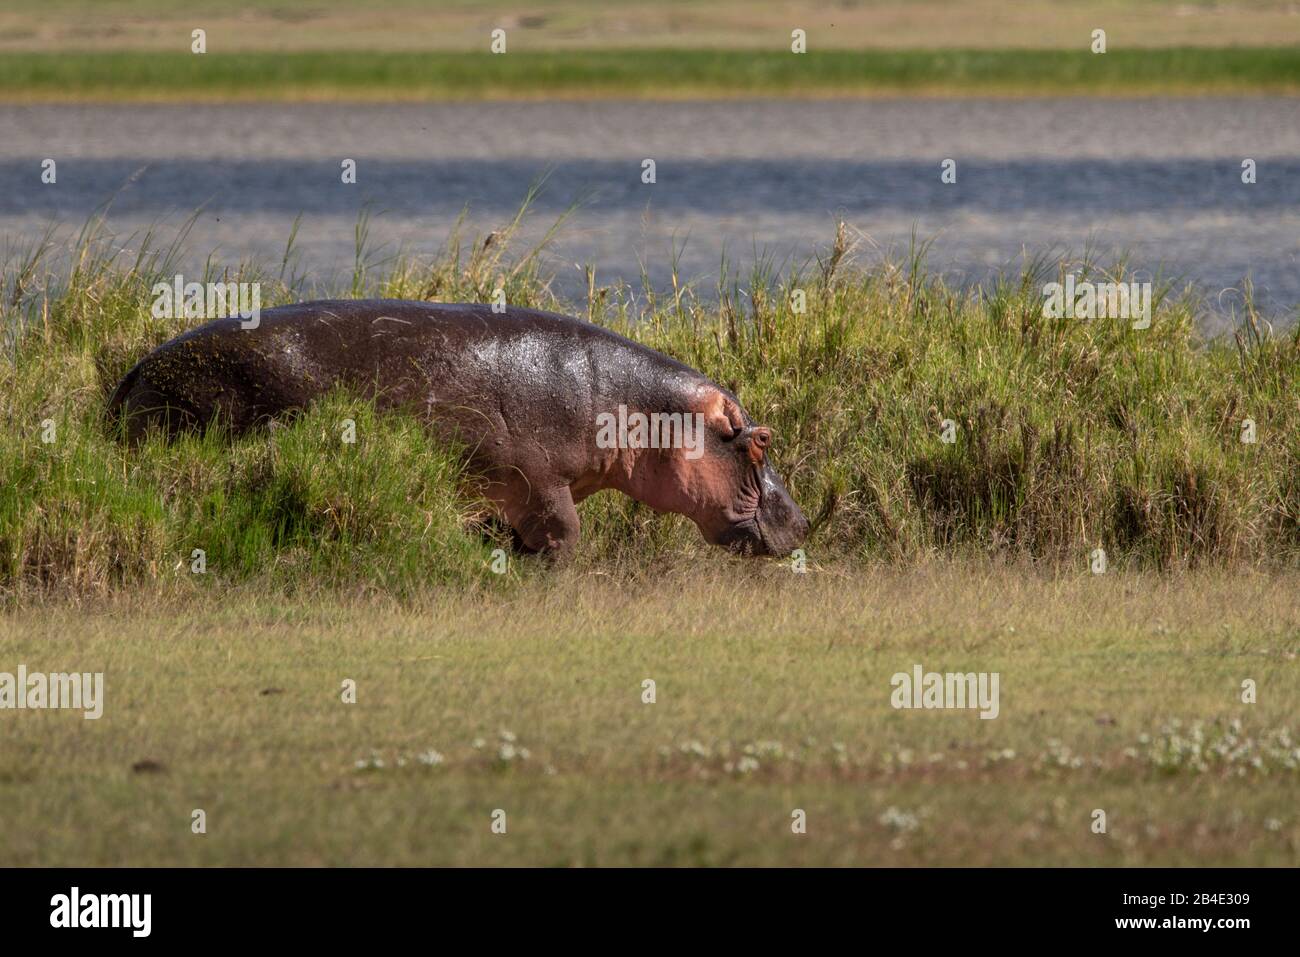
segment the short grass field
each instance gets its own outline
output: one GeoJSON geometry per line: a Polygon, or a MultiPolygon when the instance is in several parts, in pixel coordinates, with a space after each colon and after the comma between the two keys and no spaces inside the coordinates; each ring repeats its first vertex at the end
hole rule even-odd
{"type": "Polygon", "coordinates": [[[6,712],[0,753],[1,865],[1208,865],[1300,864],[1295,703],[1300,697],[1300,578],[1292,574],[1046,575],[1039,569],[941,563],[911,570],[815,568],[800,576],[781,566],[712,558],[632,575],[561,572],[526,585],[440,593],[412,606],[346,596],[292,603],[238,591],[159,604],[125,598],[100,607],[33,607],[0,620],[0,655],[33,668],[104,670],[105,716],[94,722],[68,712],[6,712]],[[918,664],[934,670],[998,671],[1001,682],[1000,716],[984,721],[971,712],[897,711],[890,706],[890,676],[918,664]],[[1243,680],[1257,682],[1258,703],[1241,703],[1243,680]],[[206,834],[191,832],[193,810],[206,812],[206,834]],[[356,681],[356,703],[342,702],[343,680],[356,681]],[[505,811],[505,834],[492,832],[493,812],[505,811]],[[1106,812],[1106,834],[1094,833],[1095,811],[1106,812]],[[645,680],[655,681],[655,703],[643,703],[645,680]],[[806,814],[806,833],[792,830],[796,810],[806,814]]]}
{"type": "Polygon", "coordinates": [[[364,398],[338,393],[288,427],[230,442],[219,434],[123,447],[103,422],[104,397],[137,358],[193,321],[151,317],[151,287],[175,274],[175,249],[107,235],[93,222],[64,256],[44,244],[12,254],[0,271],[0,501],[0,671],[103,671],[107,698],[99,721],[68,712],[0,711],[0,864],[1298,864],[1300,739],[1294,707],[1300,687],[1300,335],[1280,316],[1272,326],[1245,298],[1235,334],[1209,342],[1196,331],[1204,302],[1158,287],[1149,329],[1121,321],[1044,319],[1042,283],[1063,274],[1124,277],[1124,265],[1036,260],[984,289],[954,290],[926,273],[923,243],[902,261],[861,267],[845,229],[787,275],[762,262],[706,291],[677,278],[667,290],[591,283],[583,301],[557,302],[539,249],[514,251],[514,226],[484,237],[453,235],[439,254],[371,269],[362,250],[350,287],[316,290],[280,262],[212,271],[263,285],[263,305],[329,293],[484,302],[499,287],[511,303],[561,309],[640,338],[729,386],[777,435],[773,460],[816,526],[801,562],[733,557],[704,545],[690,525],[608,493],[583,502],[580,553],[563,569],[518,556],[498,575],[491,540],[472,524],[455,451],[433,445],[413,417],[379,416],[364,398]],[[1000,714],[893,709],[890,676],[917,667],[1000,674],[1000,714]],[[340,443],[342,419],[356,421],[356,443],[340,443]],[[206,812],[206,834],[191,832],[194,810],[206,812]]]}

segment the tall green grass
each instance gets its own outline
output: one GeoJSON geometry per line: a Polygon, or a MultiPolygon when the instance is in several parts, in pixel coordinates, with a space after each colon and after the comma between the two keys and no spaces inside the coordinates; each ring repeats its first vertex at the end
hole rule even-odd
{"type": "MultiPolygon", "coordinates": [[[[857,266],[844,229],[819,257],[781,277],[764,261],[742,276],[729,269],[709,296],[676,275],[668,290],[598,285],[591,271],[585,301],[558,302],[538,248],[513,252],[518,220],[488,237],[464,238],[459,227],[432,261],[401,258],[378,271],[366,264],[366,222],[359,223],[357,267],[346,289],[310,290],[288,263],[246,264],[201,278],[262,282],[263,306],[323,293],[482,302],[501,284],[512,304],[557,309],[586,317],[685,361],[736,391],[751,412],[778,432],[775,461],[817,528],[805,549],[811,564],[852,561],[921,562],[934,555],[1010,558],[1083,571],[1094,548],[1104,548],[1112,565],[1165,569],[1196,565],[1294,567],[1300,559],[1300,333],[1274,331],[1255,312],[1247,288],[1237,334],[1210,342],[1197,333],[1197,299],[1157,290],[1151,329],[1133,330],[1125,320],[1044,320],[1042,284],[1068,270],[1083,278],[1107,278],[1095,263],[1037,261],[983,289],[959,291],[925,272],[923,245],[901,262],[857,266]],[[1257,442],[1241,442],[1242,421],[1256,423],[1257,442]],[[956,442],[940,441],[944,419],[956,424],[956,442]]],[[[109,437],[102,420],[104,400],[133,361],[192,322],[152,318],[150,287],[175,275],[181,247],[138,236],[129,261],[94,223],[77,238],[70,256],[50,258],[51,241],[8,259],[0,273],[0,404],[7,427],[0,435],[0,586],[8,596],[55,592],[98,594],[150,583],[187,588],[242,581],[288,590],[310,587],[403,591],[440,586],[466,588],[488,575],[493,541],[472,522],[478,507],[462,495],[460,456],[431,442],[414,418],[380,415],[358,398],[337,394],[292,424],[230,443],[218,434],[126,448],[109,437]],[[342,444],[339,432],[348,417],[357,422],[357,443],[342,444]],[[207,574],[192,573],[194,548],[206,552],[207,574]]],[[[578,562],[636,574],[674,562],[730,560],[705,546],[684,519],[659,517],[632,501],[609,492],[583,503],[584,538],[578,562]]],[[[535,563],[515,561],[513,571],[538,574],[535,563]]]]}

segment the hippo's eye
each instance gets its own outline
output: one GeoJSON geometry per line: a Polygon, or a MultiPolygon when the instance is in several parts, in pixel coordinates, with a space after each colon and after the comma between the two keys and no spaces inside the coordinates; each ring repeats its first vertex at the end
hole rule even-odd
{"type": "Polygon", "coordinates": [[[761,466],[765,459],[765,451],[771,443],[771,431],[767,427],[759,426],[749,431],[750,440],[746,446],[748,458],[755,466],[761,466]]]}

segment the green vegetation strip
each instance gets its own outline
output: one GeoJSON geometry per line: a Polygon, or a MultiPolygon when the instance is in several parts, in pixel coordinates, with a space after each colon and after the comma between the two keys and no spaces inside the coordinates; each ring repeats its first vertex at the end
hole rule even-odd
{"type": "Polygon", "coordinates": [[[24,100],[242,100],[389,99],[398,100],[572,96],[680,97],[742,95],[785,96],[924,93],[973,94],[1290,93],[1300,91],[1300,47],[1244,49],[1115,49],[1099,56],[1088,51],[815,51],[800,55],[787,52],[618,50],[503,54],[340,52],[210,54],[130,52],[102,53],[18,53],[0,57],[0,98],[24,100]]]}

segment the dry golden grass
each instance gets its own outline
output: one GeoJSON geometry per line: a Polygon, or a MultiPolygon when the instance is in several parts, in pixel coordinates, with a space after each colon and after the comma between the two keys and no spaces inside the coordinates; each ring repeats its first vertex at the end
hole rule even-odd
{"type": "Polygon", "coordinates": [[[996,0],[930,0],[827,4],[798,0],[724,0],[712,2],[600,3],[593,0],[557,0],[543,4],[499,0],[344,2],[340,0],[226,1],[195,6],[157,0],[49,0],[37,8],[20,0],[0,1],[0,51],[187,50],[192,28],[207,29],[211,50],[229,52],[268,50],[422,50],[477,51],[485,48],[492,28],[506,28],[513,50],[568,50],[617,48],[742,49],[788,46],[792,28],[806,29],[812,47],[827,49],[1041,48],[1062,49],[1086,47],[1093,29],[1105,28],[1114,43],[1125,47],[1278,45],[1300,36],[1300,14],[1288,0],[1243,0],[1227,5],[1168,0],[1127,3],[1116,0],[1021,0],[1013,5],[996,0]]]}

